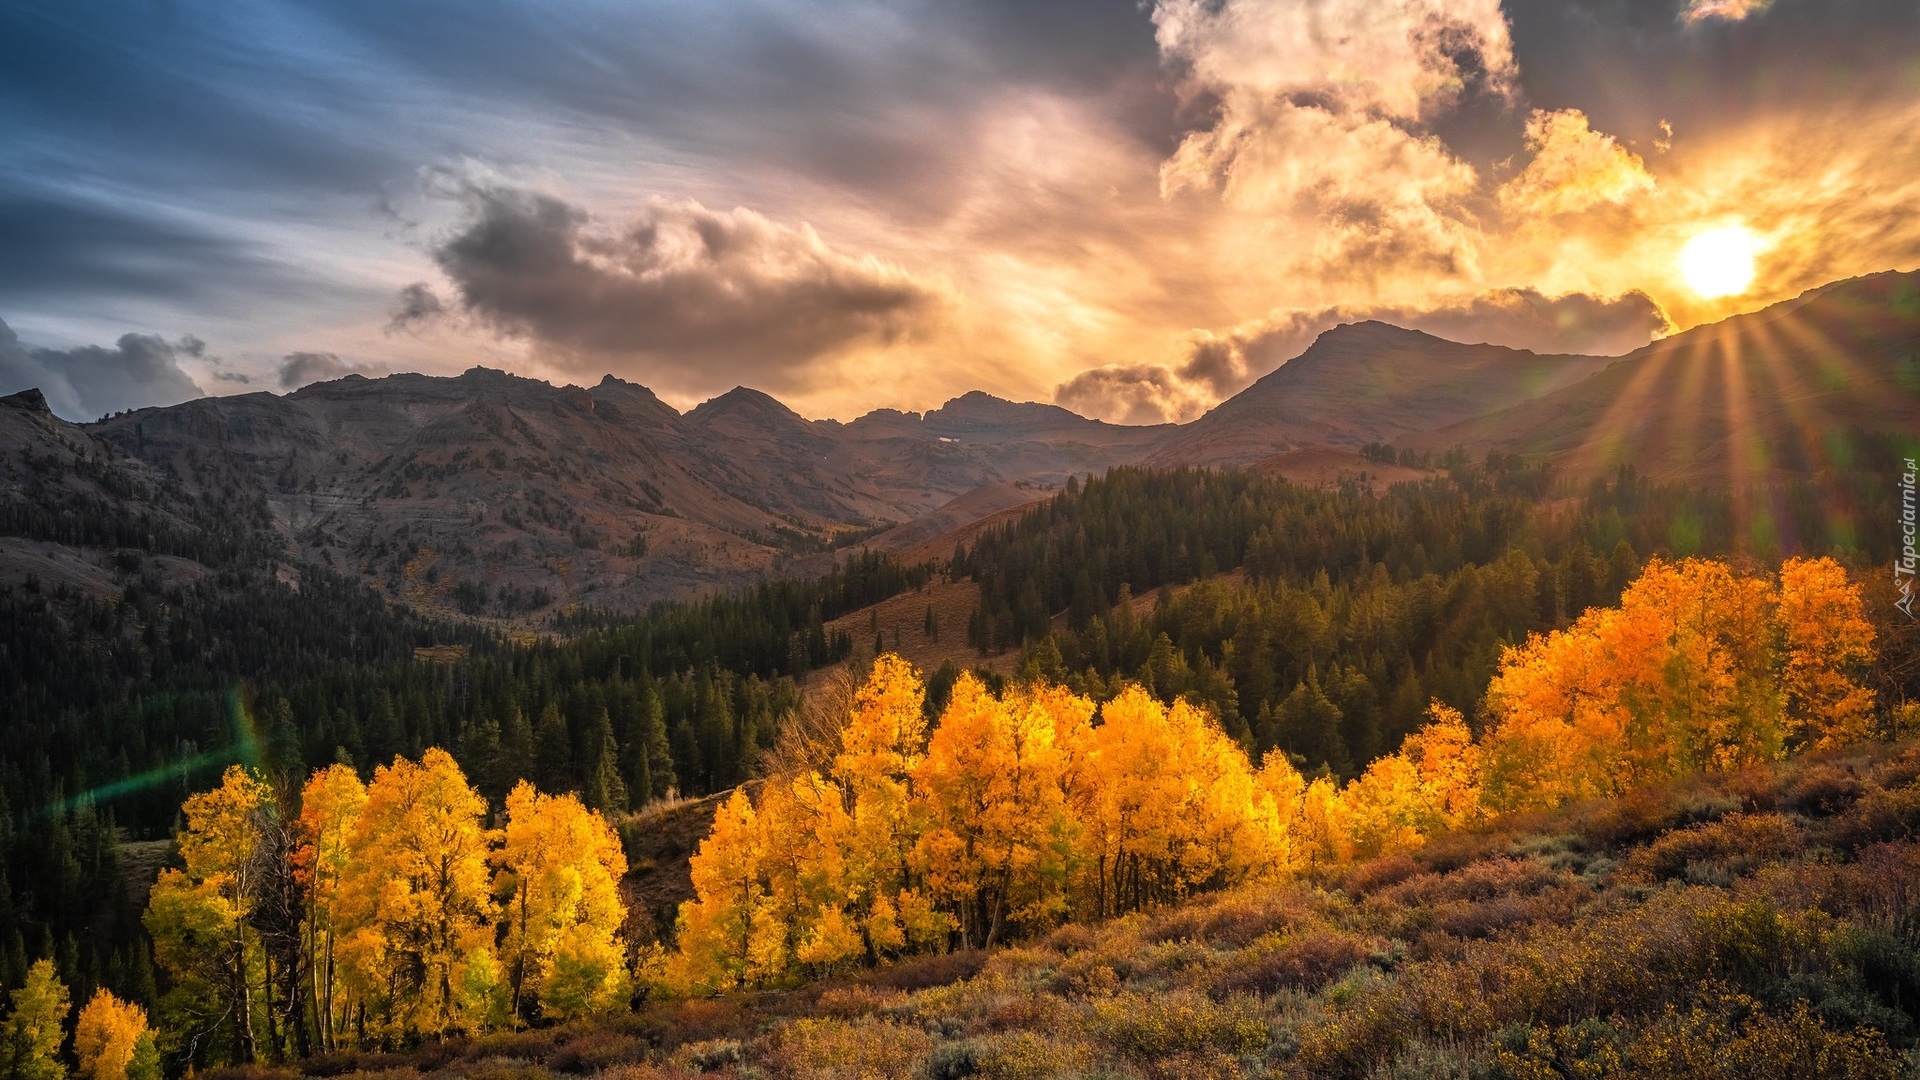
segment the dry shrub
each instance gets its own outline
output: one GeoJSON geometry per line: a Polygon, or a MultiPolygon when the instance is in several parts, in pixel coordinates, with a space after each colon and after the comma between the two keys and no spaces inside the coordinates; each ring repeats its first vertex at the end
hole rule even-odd
{"type": "Polygon", "coordinates": [[[1871,844],[1860,851],[1855,863],[1837,870],[1835,886],[1838,897],[1864,924],[1877,929],[1893,931],[1905,928],[1920,909],[1920,847],[1906,840],[1871,844]]]}
{"type": "Polygon", "coordinates": [[[952,984],[976,976],[988,958],[989,952],[981,949],[970,949],[912,958],[878,968],[861,976],[861,983],[881,989],[913,991],[952,984]]]}
{"type": "Polygon", "coordinates": [[[1051,991],[1073,998],[1086,998],[1108,996],[1118,992],[1122,983],[1119,974],[1103,955],[1082,951],[1064,959],[1056,969],[1050,984],[1051,991]]]}
{"type": "Polygon", "coordinates": [[[655,1016],[664,1023],[660,1041],[662,1045],[670,1048],[679,1044],[748,1037],[758,1025],[758,1020],[746,1006],[746,1000],[742,995],[710,999],[692,999],[674,1003],[655,1016]]]}
{"type": "Polygon", "coordinates": [[[1317,991],[1365,960],[1367,952],[1357,940],[1325,930],[1311,930],[1292,936],[1274,949],[1251,956],[1239,955],[1213,981],[1210,990],[1214,997],[1223,999],[1239,994],[1269,995],[1287,989],[1317,991]]]}
{"type": "Polygon", "coordinates": [[[1503,896],[1538,894],[1547,890],[1579,885],[1579,877],[1540,859],[1521,859],[1501,857],[1483,860],[1446,874],[1421,874],[1382,892],[1376,899],[1381,902],[1411,907],[1459,902],[1479,903],[1503,896]]]}
{"type": "Polygon", "coordinates": [[[1040,942],[1040,946],[1068,956],[1095,946],[1099,939],[1091,930],[1078,923],[1067,923],[1057,928],[1040,942]]]}
{"type": "Polygon", "coordinates": [[[1004,996],[984,1017],[985,1028],[990,1031],[1049,1030],[1065,1026],[1069,1007],[1062,999],[1047,994],[1026,993],[1004,996]]]}
{"type": "Polygon", "coordinates": [[[1750,998],[1733,995],[1695,1005],[1684,1014],[1672,1008],[1634,1041],[1629,1051],[1637,1076],[1652,1080],[1895,1080],[1905,1072],[1903,1060],[1872,1028],[1846,1032],[1829,1029],[1804,1001],[1794,1003],[1785,1016],[1769,1014],[1750,998]]]}
{"type": "Polygon", "coordinates": [[[773,1056],[785,1066],[785,1073],[799,1080],[833,1080],[838,1077],[883,1080],[911,1076],[917,1064],[931,1052],[933,1037],[921,1029],[868,1018],[850,1022],[828,1019],[800,1019],[780,1029],[773,1039],[773,1056]]]}
{"type": "Polygon", "coordinates": [[[1085,1071],[1093,1065],[1093,1053],[1084,1043],[1058,1042],[1030,1031],[998,1035],[982,1040],[975,1052],[977,1075],[987,1080],[1040,1080],[1085,1071]]]}
{"type": "Polygon", "coordinates": [[[598,1072],[616,1064],[642,1061],[647,1056],[648,1044],[635,1036],[608,1030],[587,1030],[563,1042],[547,1061],[556,1070],[573,1073],[598,1072]]]}
{"type": "Polygon", "coordinates": [[[519,1060],[503,1058],[485,1058],[478,1061],[465,1063],[455,1073],[464,1080],[551,1080],[554,1074],[546,1067],[519,1060]]]}
{"type": "Polygon", "coordinates": [[[1630,855],[1626,864],[1628,871],[1655,880],[1679,878],[1692,867],[1707,866],[1734,876],[1747,875],[1766,863],[1790,861],[1804,850],[1807,840],[1795,821],[1777,813],[1732,814],[1720,820],[1662,836],[1630,855]]]}
{"type": "Polygon", "coordinates": [[[1907,787],[1920,780],[1920,745],[1908,745],[1897,754],[1875,765],[1869,772],[1869,780],[1872,785],[1885,789],[1893,789],[1907,787]]]}
{"type": "Polygon", "coordinates": [[[1206,942],[1222,948],[1240,948],[1271,933],[1287,930],[1311,916],[1306,903],[1297,887],[1276,887],[1239,890],[1205,901],[1197,901],[1154,915],[1139,932],[1139,941],[1148,945],[1179,941],[1206,942]]]}
{"type": "Polygon", "coordinates": [[[672,1067],[655,1064],[629,1063],[617,1065],[600,1074],[597,1080],[683,1080],[696,1074],[672,1067]]]}
{"type": "Polygon", "coordinates": [[[1267,1044],[1269,1027],[1257,1000],[1236,996],[1220,1002],[1190,991],[1182,990],[1150,996],[1129,993],[1094,1002],[1090,1007],[1089,1030],[1119,1053],[1137,1061],[1152,1062],[1180,1054],[1198,1054],[1217,1051],[1233,1054],[1257,1053],[1267,1044]]]}
{"type": "Polygon", "coordinates": [[[1857,800],[1866,789],[1865,783],[1856,770],[1838,763],[1822,761],[1808,764],[1789,779],[1782,793],[1782,801],[1788,808],[1804,813],[1827,816],[1840,813],[1857,800]]]}
{"type": "Polygon", "coordinates": [[[1858,849],[1880,842],[1920,838],[1920,784],[1909,784],[1891,789],[1879,788],[1869,789],[1842,814],[1830,822],[1829,836],[1836,847],[1858,849]]]}
{"type": "Polygon", "coordinates": [[[1400,852],[1372,859],[1358,864],[1346,873],[1341,884],[1347,891],[1364,896],[1401,883],[1421,872],[1421,867],[1409,853],[1400,852]]]}
{"type": "Polygon", "coordinates": [[[907,1001],[905,992],[857,984],[852,986],[839,986],[823,989],[814,1001],[814,1011],[824,1016],[845,1019],[874,1014],[901,1006],[907,1001]]]}
{"type": "Polygon", "coordinates": [[[1693,824],[1710,822],[1743,809],[1741,798],[1713,788],[1705,778],[1695,778],[1679,784],[1640,789],[1611,800],[1576,807],[1572,814],[1576,831],[1590,850],[1608,850],[1649,841],[1670,830],[1693,824]]]}

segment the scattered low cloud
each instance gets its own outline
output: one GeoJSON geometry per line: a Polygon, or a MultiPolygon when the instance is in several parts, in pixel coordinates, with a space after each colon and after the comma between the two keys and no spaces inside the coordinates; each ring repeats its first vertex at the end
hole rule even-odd
{"type": "Polygon", "coordinates": [[[1611,299],[1579,293],[1550,298],[1533,289],[1500,289],[1432,310],[1385,307],[1283,310],[1223,332],[1196,331],[1190,335],[1184,361],[1178,365],[1109,365],[1080,373],[1055,389],[1055,402],[1086,415],[1121,423],[1185,422],[1304,351],[1321,334],[1339,324],[1376,320],[1467,343],[1489,343],[1544,353],[1619,354],[1644,345],[1672,328],[1664,312],[1647,294],[1635,291],[1611,299]]]}
{"type": "Polygon", "coordinates": [[[351,374],[376,377],[388,374],[389,370],[385,365],[348,363],[334,353],[305,351],[286,354],[278,368],[278,381],[283,389],[292,390],[315,383],[337,380],[351,374]]]}
{"type": "Polygon", "coordinates": [[[523,338],[577,366],[620,370],[689,389],[722,389],[741,382],[778,389],[801,382],[813,365],[860,347],[899,345],[935,328],[952,302],[945,290],[877,257],[847,254],[828,245],[809,225],[785,226],[749,209],[713,210],[689,199],[648,198],[629,221],[608,223],[551,194],[501,185],[466,183],[459,192],[470,212],[466,223],[432,250],[467,313],[498,331],[523,338]]]}
{"type": "Polygon", "coordinates": [[[415,282],[403,287],[397,295],[389,316],[387,327],[388,332],[412,330],[442,318],[446,315],[446,307],[437,294],[427,282],[415,282]]]}
{"type": "Polygon", "coordinates": [[[1766,10],[1773,0],[1689,0],[1679,15],[1681,22],[1690,24],[1712,19],[1728,21],[1740,21],[1766,10]]]}
{"type": "Polygon", "coordinates": [[[54,413],[71,421],[90,421],[117,411],[153,405],[168,405],[203,396],[204,390],[180,368],[180,358],[203,356],[205,344],[190,336],[173,343],[157,336],[129,333],[120,337],[114,347],[92,346],[58,349],[25,346],[5,322],[0,320],[0,395],[35,387],[41,389],[54,413]]]}

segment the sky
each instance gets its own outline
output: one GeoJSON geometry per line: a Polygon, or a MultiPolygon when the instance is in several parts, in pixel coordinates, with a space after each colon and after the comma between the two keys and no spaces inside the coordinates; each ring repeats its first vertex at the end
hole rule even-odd
{"type": "Polygon", "coordinates": [[[1297,354],[1328,327],[1365,318],[1543,352],[1624,353],[1655,338],[1852,275],[1920,265],[1920,3],[1890,0],[701,0],[8,0],[0,20],[0,394],[37,384],[70,420],[210,394],[285,390],[346,374],[498,367],[562,383],[628,378],[682,409],[740,384],[771,392],[806,416],[848,419],[878,407],[925,409],[973,388],[1130,424],[1189,419],[1297,354]],[[1737,237],[1754,269],[1724,296],[1691,285],[1680,255],[1703,232],[1737,237]]]}

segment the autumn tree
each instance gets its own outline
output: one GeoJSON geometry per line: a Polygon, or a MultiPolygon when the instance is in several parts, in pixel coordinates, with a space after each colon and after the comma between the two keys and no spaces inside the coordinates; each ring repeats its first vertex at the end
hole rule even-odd
{"type": "Polygon", "coordinates": [[[755,915],[767,892],[761,881],[759,831],[752,801],[744,789],[736,789],[719,807],[713,825],[689,863],[695,897],[681,904],[678,914],[677,953],[662,961],[659,978],[666,986],[680,993],[716,992],[732,988],[745,980],[755,915]]]}
{"type": "Polygon", "coordinates": [[[335,765],[313,773],[303,789],[298,824],[302,842],[294,854],[294,865],[308,902],[305,935],[309,958],[308,1006],[315,1018],[319,1043],[328,1050],[337,1047],[348,1004],[337,997],[337,949],[341,882],[354,856],[351,845],[368,792],[351,766],[335,765]]]}
{"type": "Polygon", "coordinates": [[[1785,693],[1787,734],[1799,744],[1824,749],[1860,741],[1870,733],[1875,692],[1860,683],[1874,659],[1874,629],[1864,615],[1860,587],[1848,580],[1845,570],[1829,558],[1788,560],[1780,572],[1780,621],[1784,639],[1782,686],[1785,693]]]}
{"type": "Polygon", "coordinates": [[[151,893],[145,921],[154,943],[155,956],[174,983],[163,1004],[171,1026],[182,1033],[189,1060],[199,1054],[204,1039],[218,1030],[231,1031],[231,1056],[239,1062],[251,1061],[255,1055],[252,960],[259,944],[249,924],[267,867],[261,856],[264,817],[275,810],[270,787],[255,773],[238,765],[227,768],[220,787],[190,797],[183,806],[186,827],[175,837],[185,870],[163,870],[151,893]]]}
{"type": "Polygon", "coordinates": [[[919,839],[916,854],[932,892],[956,911],[962,936],[970,945],[995,945],[1009,917],[1026,926],[1057,918],[1066,911],[1068,876],[1074,865],[1079,832],[1067,808],[1064,787],[1070,751],[1092,714],[1092,704],[1058,687],[1039,687],[1003,701],[994,699],[971,673],[961,675],[914,777],[916,794],[926,808],[927,827],[919,839]]]}
{"type": "Polygon", "coordinates": [[[63,1026],[70,1011],[69,989],[59,978],[51,960],[42,958],[31,966],[25,984],[11,993],[11,1012],[4,1027],[5,1043],[4,1048],[9,1077],[19,1080],[63,1080],[67,1069],[58,1057],[63,1038],[63,1026]]]}
{"type": "Polygon", "coordinates": [[[504,990],[489,931],[495,907],[490,896],[486,837],[481,822],[487,806],[449,754],[434,747],[416,763],[401,757],[377,769],[348,842],[351,853],[338,885],[339,954],[357,996],[377,1015],[379,1033],[401,1037],[483,1026],[497,1013],[504,990]]]}
{"type": "Polygon", "coordinates": [[[537,1001],[544,1016],[563,1019],[605,1010],[624,1000],[628,988],[624,943],[617,932],[627,913],[617,888],[627,866],[618,838],[604,818],[590,811],[573,795],[544,795],[522,780],[507,797],[503,844],[492,858],[497,869],[495,893],[503,899],[504,938],[501,957],[507,968],[512,1014],[521,1017],[528,999],[537,1001]]]}
{"type": "Polygon", "coordinates": [[[901,910],[919,913],[927,903],[916,884],[911,858],[919,834],[919,808],[912,796],[911,779],[925,752],[924,684],[912,664],[890,653],[877,658],[870,676],[858,691],[830,774],[846,796],[850,818],[846,846],[847,895],[843,916],[861,938],[864,950],[872,956],[875,936],[888,940],[906,937],[908,928],[900,922],[901,910]]]}
{"type": "Polygon", "coordinates": [[[74,1038],[74,1049],[79,1062],[79,1075],[90,1080],[160,1080],[157,1051],[145,1010],[137,1005],[123,1001],[102,987],[79,1013],[74,1038]]]}

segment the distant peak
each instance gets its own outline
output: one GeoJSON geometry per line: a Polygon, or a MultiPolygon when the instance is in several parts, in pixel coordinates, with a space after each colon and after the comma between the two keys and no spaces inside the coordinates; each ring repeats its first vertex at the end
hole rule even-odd
{"type": "Polygon", "coordinates": [[[51,415],[51,409],[43,392],[37,388],[30,388],[0,398],[0,405],[6,406],[31,412],[51,415]]]}
{"type": "Polygon", "coordinates": [[[781,418],[804,424],[806,420],[777,399],[762,391],[742,386],[737,386],[725,393],[703,402],[687,414],[688,419],[700,422],[727,415],[749,415],[781,418]]]}

